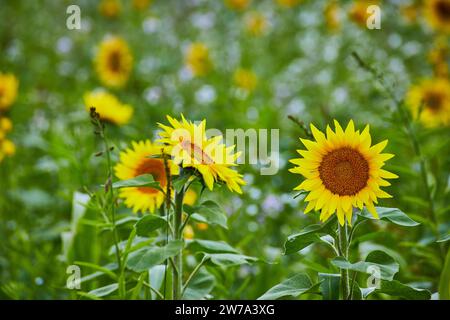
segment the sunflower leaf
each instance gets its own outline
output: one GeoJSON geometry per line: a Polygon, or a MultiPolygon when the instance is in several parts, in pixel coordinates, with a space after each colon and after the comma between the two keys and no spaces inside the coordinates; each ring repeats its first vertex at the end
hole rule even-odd
{"type": "MultiPolygon", "coordinates": [[[[413,220],[404,213],[400,209],[396,208],[376,207],[375,209],[379,216],[380,220],[388,221],[398,225],[409,227],[416,226],[420,224],[413,220]]],[[[365,207],[359,215],[364,218],[374,220],[378,220],[373,217],[371,213],[365,207]]]]}
{"type": "Polygon", "coordinates": [[[122,180],[115,182],[112,184],[112,188],[116,189],[120,188],[137,187],[149,187],[157,189],[161,191],[163,191],[161,187],[159,182],[154,180],[153,176],[150,174],[143,174],[130,179],[122,180]]]}
{"type": "Polygon", "coordinates": [[[153,215],[146,215],[136,222],[135,226],[137,235],[145,237],[149,235],[149,233],[150,233],[159,229],[166,225],[167,223],[166,219],[159,216],[153,215]]]}
{"type": "Polygon", "coordinates": [[[381,293],[409,300],[428,300],[431,298],[431,294],[428,290],[415,288],[411,286],[402,283],[396,280],[389,281],[381,280],[379,288],[375,287],[371,287],[362,289],[364,299],[365,298],[374,293],[381,293]]]}
{"type": "Polygon", "coordinates": [[[338,274],[319,273],[318,278],[321,283],[320,284],[320,290],[322,293],[323,300],[339,300],[340,286],[341,276],[342,275],[338,274]]]}
{"type": "Polygon", "coordinates": [[[252,257],[248,256],[239,254],[227,253],[213,253],[211,254],[205,253],[205,257],[208,258],[207,263],[210,264],[214,264],[214,265],[227,267],[245,264],[250,264],[248,263],[256,261],[259,259],[252,257]]]}
{"type": "Polygon", "coordinates": [[[375,277],[385,280],[393,280],[394,275],[399,271],[399,264],[390,256],[382,251],[377,250],[370,252],[364,261],[359,261],[355,263],[351,263],[341,256],[337,257],[330,262],[339,268],[369,274],[375,277]]]}
{"type": "Polygon", "coordinates": [[[194,207],[187,205],[183,205],[183,208],[186,213],[189,214],[192,219],[198,222],[203,222],[208,224],[219,225],[226,229],[227,229],[227,217],[225,213],[221,207],[215,202],[210,200],[207,200],[200,205],[194,207]]]}
{"type": "Polygon", "coordinates": [[[215,241],[209,240],[193,239],[195,240],[188,241],[187,247],[193,251],[199,251],[209,253],[239,253],[239,251],[232,247],[227,243],[223,241],[215,241]]]}
{"type": "Polygon", "coordinates": [[[310,279],[306,274],[298,274],[288,279],[287,279],[271,288],[265,293],[256,300],[275,300],[286,296],[297,297],[303,294],[313,291],[320,286],[320,283],[313,284],[310,279]]]}
{"type": "Polygon", "coordinates": [[[179,240],[169,242],[166,246],[162,247],[156,247],[144,248],[140,250],[134,252],[130,254],[127,263],[127,267],[132,270],[136,272],[141,272],[146,271],[150,268],[163,262],[168,258],[177,255],[184,245],[184,242],[179,240]]]}

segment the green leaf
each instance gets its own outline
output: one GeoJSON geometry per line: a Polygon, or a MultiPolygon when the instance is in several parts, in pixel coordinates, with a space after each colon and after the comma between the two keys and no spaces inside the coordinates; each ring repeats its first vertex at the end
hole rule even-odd
{"type": "Polygon", "coordinates": [[[248,264],[251,262],[257,261],[257,259],[253,257],[248,256],[239,254],[225,253],[214,253],[212,254],[205,254],[205,256],[209,259],[207,263],[211,263],[219,266],[223,266],[226,267],[240,265],[244,264],[248,264]]]}
{"type": "Polygon", "coordinates": [[[88,292],[88,295],[91,295],[97,297],[103,297],[108,295],[112,293],[118,289],[118,284],[116,283],[101,287],[88,292]]]}
{"type": "Polygon", "coordinates": [[[215,225],[219,225],[227,229],[227,218],[226,214],[220,206],[216,202],[209,200],[207,200],[200,205],[193,207],[186,205],[183,206],[185,212],[189,214],[192,219],[197,221],[215,225]]]}
{"type": "Polygon", "coordinates": [[[439,296],[441,300],[450,300],[450,247],[447,253],[445,262],[443,270],[440,277],[439,288],[439,296]]]}
{"type": "Polygon", "coordinates": [[[237,250],[225,242],[221,241],[215,241],[207,240],[195,239],[193,240],[188,242],[187,247],[188,247],[193,251],[201,251],[207,253],[239,253],[237,250]]]}
{"type": "Polygon", "coordinates": [[[75,261],[74,264],[80,266],[90,268],[98,271],[106,275],[110,276],[113,280],[117,280],[117,277],[115,273],[111,271],[110,267],[117,267],[117,265],[115,264],[111,264],[107,266],[100,266],[96,264],[92,263],[79,261],[75,261]]]}
{"type": "Polygon", "coordinates": [[[329,234],[334,232],[333,229],[335,219],[334,217],[324,224],[316,224],[308,226],[296,234],[290,235],[284,245],[285,252],[284,253],[285,255],[295,253],[320,240],[320,234],[329,234]]]}
{"type": "Polygon", "coordinates": [[[450,234],[446,234],[448,235],[444,236],[436,241],[437,242],[439,243],[444,242],[450,241],[450,234]]]}
{"type": "Polygon", "coordinates": [[[146,215],[140,219],[135,225],[136,230],[136,234],[139,236],[147,237],[150,233],[166,225],[167,223],[166,219],[156,215],[146,215]]]}
{"type": "Polygon", "coordinates": [[[146,271],[150,268],[163,262],[168,258],[177,255],[184,245],[183,241],[177,240],[175,241],[169,242],[166,246],[162,247],[157,247],[145,248],[131,253],[128,259],[127,263],[127,267],[132,270],[136,272],[141,272],[146,271]]]}
{"type": "MultiPolygon", "coordinates": [[[[164,280],[166,270],[166,266],[164,265],[157,265],[150,268],[149,273],[149,282],[152,287],[157,290],[160,290],[164,280]]],[[[151,296],[154,301],[157,297],[155,292],[151,291],[151,296]]]]}
{"type": "Polygon", "coordinates": [[[138,187],[149,187],[157,189],[163,191],[160,186],[159,182],[154,180],[153,176],[150,174],[144,174],[130,179],[122,180],[115,182],[112,184],[112,188],[117,189],[117,188],[138,187]]]}
{"type": "Polygon", "coordinates": [[[380,278],[386,280],[393,280],[394,275],[399,271],[399,264],[390,256],[382,251],[376,250],[369,253],[365,261],[360,261],[352,264],[342,257],[337,257],[330,262],[334,265],[342,269],[350,270],[369,274],[373,274],[375,268],[379,268],[380,278]]]}
{"type": "Polygon", "coordinates": [[[380,288],[372,287],[363,289],[363,294],[364,298],[365,298],[374,293],[381,293],[409,300],[428,300],[431,298],[431,294],[428,290],[415,288],[414,287],[403,284],[396,280],[389,281],[381,280],[380,284],[380,288]]]}
{"type": "MultiPolygon", "coordinates": [[[[380,220],[388,221],[398,225],[409,227],[416,226],[420,224],[413,220],[400,210],[396,208],[376,207],[376,212],[378,213],[380,220]]],[[[373,217],[371,213],[365,207],[360,214],[362,217],[373,220],[378,220],[373,217]]]]}
{"type": "Polygon", "coordinates": [[[320,290],[322,293],[323,300],[339,300],[340,288],[341,275],[339,274],[334,274],[320,273],[319,272],[318,277],[320,284],[320,290]]]}
{"type": "Polygon", "coordinates": [[[259,296],[258,300],[275,300],[284,297],[288,296],[297,297],[301,295],[312,291],[316,289],[321,283],[313,284],[310,279],[306,274],[298,274],[276,285],[270,289],[260,297],[259,296]]]}
{"type": "Polygon", "coordinates": [[[183,294],[183,299],[192,300],[198,300],[202,299],[211,292],[215,285],[215,277],[205,270],[203,267],[191,280],[183,294]]]}

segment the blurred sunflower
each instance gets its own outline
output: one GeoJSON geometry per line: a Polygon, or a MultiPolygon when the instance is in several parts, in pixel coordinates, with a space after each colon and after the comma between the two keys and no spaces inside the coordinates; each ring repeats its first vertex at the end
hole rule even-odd
{"type": "Polygon", "coordinates": [[[1,137],[2,135],[1,131],[0,134],[0,162],[7,156],[11,156],[15,154],[16,149],[14,143],[10,140],[1,137]]]}
{"type": "MultiPolygon", "coordinates": [[[[164,160],[160,158],[152,157],[161,155],[164,147],[158,144],[153,143],[149,140],[132,142],[132,148],[129,148],[125,151],[120,153],[120,162],[114,167],[115,171],[116,177],[122,180],[129,179],[145,174],[151,174],[156,182],[158,181],[163,190],[167,187],[167,183],[166,170],[164,160]]],[[[157,189],[149,187],[131,187],[129,188],[124,188],[120,190],[119,197],[125,199],[124,203],[127,207],[132,208],[133,212],[145,212],[149,211],[152,213],[161,206],[165,198],[164,193],[157,189]]],[[[178,166],[174,165],[169,159],[168,164],[171,175],[177,175],[179,171],[178,166]]]]}
{"type": "Polygon", "coordinates": [[[333,31],[337,31],[340,27],[340,9],[337,1],[329,1],[326,6],[325,5],[324,12],[325,22],[328,29],[328,30],[333,31]]]}
{"type": "Polygon", "coordinates": [[[183,231],[183,235],[184,239],[191,240],[194,238],[195,234],[194,230],[191,225],[186,225],[183,231]]]}
{"type": "Polygon", "coordinates": [[[425,16],[429,24],[436,30],[448,33],[450,32],[450,0],[428,0],[424,1],[425,5],[425,16]]]}
{"type": "Polygon", "coordinates": [[[365,28],[367,24],[367,19],[368,19],[370,15],[367,11],[367,8],[372,5],[379,5],[379,0],[359,0],[355,1],[354,1],[349,11],[348,15],[351,20],[360,26],[365,28]]]}
{"type": "Polygon", "coordinates": [[[237,165],[236,161],[241,153],[233,153],[235,146],[226,147],[222,142],[222,136],[216,136],[208,139],[206,135],[206,119],[197,125],[190,121],[187,121],[182,114],[182,120],[180,121],[169,116],[167,118],[171,126],[168,126],[158,123],[159,127],[163,129],[160,133],[160,142],[170,147],[172,157],[176,164],[180,164],[185,168],[193,168],[198,171],[209,190],[213,190],[214,182],[224,182],[230,190],[239,193],[243,193],[240,186],[245,184],[241,174],[230,168],[237,165]]]}
{"type": "Polygon", "coordinates": [[[264,14],[263,14],[259,12],[252,12],[246,16],[245,23],[246,29],[248,33],[254,36],[260,36],[264,34],[267,29],[268,26],[267,19],[264,14]]]}
{"type": "Polygon", "coordinates": [[[197,194],[194,190],[190,189],[188,189],[185,194],[183,199],[183,203],[189,205],[189,206],[193,206],[195,203],[197,199],[197,194]]]}
{"type": "Polygon", "coordinates": [[[320,221],[326,221],[332,214],[336,213],[340,224],[344,225],[346,217],[349,224],[351,224],[353,206],[362,209],[364,205],[374,217],[378,218],[374,203],[377,204],[377,198],[388,198],[392,197],[379,187],[391,185],[385,179],[397,178],[397,175],[382,169],[385,161],[393,157],[394,155],[380,152],[387,146],[387,139],[371,147],[371,138],[368,125],[361,133],[355,130],[353,121],[351,119],[344,131],[336,120],[334,133],[328,125],[325,134],[311,124],[312,133],[316,141],[300,139],[308,150],[296,150],[303,158],[289,160],[297,167],[290,169],[291,172],[303,175],[306,179],[294,190],[304,190],[310,192],[305,199],[308,204],[304,212],[307,213],[312,210],[321,210],[320,221]]]}
{"type": "Polygon", "coordinates": [[[133,0],[133,6],[135,9],[142,10],[146,9],[150,4],[151,4],[152,0],[133,0]]]}
{"type": "Polygon", "coordinates": [[[419,119],[425,126],[432,127],[443,125],[450,125],[450,83],[447,79],[441,78],[436,78],[434,79],[425,79],[420,83],[411,87],[408,92],[406,98],[406,102],[412,112],[414,117],[419,119]]]}
{"type": "Polygon", "coordinates": [[[0,111],[4,111],[8,109],[15,101],[17,97],[17,94],[19,82],[16,77],[12,74],[5,74],[0,72],[0,111]]]}
{"type": "Polygon", "coordinates": [[[199,42],[190,44],[188,48],[186,53],[185,62],[188,67],[195,76],[203,76],[207,74],[212,68],[212,64],[211,60],[209,56],[209,50],[205,44],[199,42]]]}
{"type": "Polygon", "coordinates": [[[447,37],[438,37],[435,41],[435,43],[428,55],[428,60],[433,66],[435,76],[438,77],[448,78],[449,74],[449,69],[447,61],[449,56],[450,51],[449,49],[447,37]]]}
{"type": "Polygon", "coordinates": [[[101,42],[97,55],[95,59],[96,70],[102,83],[103,83],[107,86],[114,87],[122,87],[127,81],[131,72],[133,60],[130,50],[126,42],[121,37],[110,37],[101,42]]]}
{"type": "Polygon", "coordinates": [[[290,8],[294,7],[302,2],[302,0],[276,0],[277,3],[281,6],[286,8],[290,8]]]}
{"type": "Polygon", "coordinates": [[[12,124],[11,120],[5,117],[0,117],[0,132],[7,133],[12,130],[13,125],[12,124]]]}
{"type": "Polygon", "coordinates": [[[233,78],[235,85],[239,88],[247,92],[252,92],[255,88],[257,85],[258,80],[256,75],[253,71],[246,69],[240,68],[235,71],[233,78]]]}
{"type": "Polygon", "coordinates": [[[242,11],[248,7],[251,1],[252,0],[224,0],[226,6],[231,9],[239,11],[242,11]]]}
{"type": "Polygon", "coordinates": [[[419,9],[417,5],[418,4],[412,3],[410,4],[404,5],[400,7],[400,11],[407,22],[412,23],[416,22],[419,15],[419,9]]]}
{"type": "Polygon", "coordinates": [[[102,0],[100,3],[98,8],[101,14],[106,17],[111,18],[116,18],[120,13],[122,8],[120,2],[117,0],[102,0]]]}
{"type": "Polygon", "coordinates": [[[132,116],[134,110],[130,105],[121,103],[115,96],[107,92],[100,90],[96,91],[90,92],[84,95],[84,101],[86,110],[89,111],[91,107],[95,107],[97,112],[99,113],[101,119],[117,125],[122,125],[127,124],[130,120],[132,116]]]}

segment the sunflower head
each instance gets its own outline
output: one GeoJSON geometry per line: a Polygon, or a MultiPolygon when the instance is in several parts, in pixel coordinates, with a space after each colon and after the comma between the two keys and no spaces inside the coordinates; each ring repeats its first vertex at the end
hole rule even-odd
{"type": "Polygon", "coordinates": [[[367,12],[368,7],[372,5],[377,5],[379,4],[379,0],[361,0],[359,1],[354,1],[353,5],[352,5],[348,14],[348,15],[350,19],[361,27],[366,27],[367,20],[371,14],[367,12]]]}
{"type": "Polygon", "coordinates": [[[264,14],[263,14],[259,12],[253,12],[246,16],[245,23],[245,25],[246,29],[249,34],[257,37],[263,35],[267,29],[268,25],[267,19],[264,14]]]}
{"type": "Polygon", "coordinates": [[[116,18],[120,13],[122,8],[120,2],[117,0],[102,0],[99,5],[99,10],[102,15],[108,18],[116,18]]]}
{"type": "Polygon", "coordinates": [[[2,132],[0,132],[0,163],[6,156],[12,156],[15,154],[16,150],[15,144],[10,140],[1,137],[2,136],[2,132]]]}
{"type": "Polygon", "coordinates": [[[209,50],[207,46],[202,43],[199,42],[190,44],[187,50],[185,58],[185,62],[188,67],[195,76],[203,76],[207,74],[212,68],[212,63],[209,54],[209,50]]]}
{"type": "Polygon", "coordinates": [[[242,193],[240,186],[246,184],[240,175],[230,167],[237,166],[236,161],[240,154],[234,152],[235,146],[226,147],[220,135],[208,138],[206,134],[206,119],[197,124],[187,120],[182,116],[182,120],[180,121],[167,115],[169,126],[160,123],[158,124],[161,129],[159,142],[167,146],[175,163],[182,165],[185,168],[193,168],[202,178],[207,187],[212,191],[215,182],[226,184],[231,191],[242,193]]]}
{"type": "Polygon", "coordinates": [[[255,88],[257,85],[258,80],[256,75],[253,71],[246,69],[240,68],[235,71],[233,79],[236,86],[241,89],[247,92],[252,92],[255,88]]]}
{"type": "Polygon", "coordinates": [[[424,1],[425,5],[425,15],[428,22],[430,26],[436,30],[441,31],[445,33],[450,33],[450,0],[428,0],[424,1]]]}
{"type": "Polygon", "coordinates": [[[432,127],[443,125],[450,125],[450,82],[444,78],[437,78],[435,79],[425,79],[420,83],[411,87],[406,96],[406,102],[415,117],[419,119],[425,126],[432,127]]]}
{"type": "Polygon", "coordinates": [[[19,83],[16,77],[12,74],[4,74],[0,72],[0,111],[8,110],[9,108],[14,102],[16,100],[18,88],[19,83]]]}
{"type": "MultiPolygon", "coordinates": [[[[162,189],[167,188],[167,171],[169,171],[171,176],[178,174],[178,167],[171,160],[167,161],[168,167],[166,171],[164,159],[160,157],[164,151],[164,147],[158,144],[154,144],[149,140],[146,141],[132,142],[132,148],[129,148],[120,154],[120,161],[115,167],[115,171],[116,177],[122,180],[129,179],[145,174],[151,174],[155,181],[159,182],[162,189]]],[[[153,213],[163,203],[165,198],[164,193],[157,189],[149,187],[132,187],[121,189],[119,196],[124,199],[125,206],[132,208],[134,212],[145,212],[149,211],[153,213]]]]}
{"type": "Polygon", "coordinates": [[[328,125],[326,135],[311,124],[311,128],[315,141],[301,139],[307,150],[296,150],[303,157],[289,161],[297,166],[289,170],[292,172],[303,175],[306,179],[294,190],[303,190],[309,192],[305,199],[308,204],[304,212],[307,213],[312,210],[321,211],[320,220],[325,222],[331,215],[336,214],[341,225],[345,224],[345,217],[350,225],[351,223],[353,208],[362,209],[365,205],[374,217],[378,217],[374,204],[378,202],[377,198],[388,198],[392,197],[379,187],[391,185],[385,179],[398,178],[395,174],[382,169],[386,160],[392,158],[393,154],[381,153],[387,144],[387,140],[372,146],[368,125],[363,131],[355,130],[353,121],[350,121],[344,131],[339,123],[335,120],[335,132],[328,125]]]}
{"type": "Polygon", "coordinates": [[[96,70],[101,81],[105,85],[111,87],[122,87],[127,81],[131,72],[133,60],[130,50],[126,42],[121,37],[109,37],[101,43],[95,59],[96,70]]]}
{"type": "Polygon", "coordinates": [[[122,125],[127,124],[130,120],[132,116],[133,112],[133,108],[129,105],[123,104],[113,95],[105,91],[100,90],[87,93],[84,96],[85,109],[89,112],[91,107],[95,107],[96,111],[100,115],[100,119],[118,125],[122,125]]]}

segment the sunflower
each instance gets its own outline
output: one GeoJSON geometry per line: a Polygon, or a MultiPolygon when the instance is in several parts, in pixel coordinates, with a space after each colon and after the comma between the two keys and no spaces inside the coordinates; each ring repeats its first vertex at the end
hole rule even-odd
{"type": "Polygon", "coordinates": [[[239,11],[242,11],[248,7],[251,1],[252,0],[225,0],[225,4],[228,8],[239,11]]]}
{"type": "Polygon", "coordinates": [[[198,171],[209,190],[213,190],[214,182],[220,182],[225,183],[230,190],[239,193],[243,193],[240,186],[245,184],[242,176],[230,167],[237,166],[236,161],[240,154],[233,152],[235,146],[226,147],[222,142],[222,136],[216,136],[211,138],[207,138],[206,133],[206,120],[201,121],[198,125],[186,120],[182,114],[182,120],[180,121],[169,116],[166,117],[171,126],[158,123],[159,127],[163,129],[160,133],[160,142],[170,147],[172,157],[175,163],[180,164],[185,168],[193,168],[198,171]]]}
{"type": "Polygon", "coordinates": [[[195,76],[203,76],[207,74],[212,68],[212,64],[211,60],[209,56],[209,49],[205,44],[198,42],[189,45],[185,58],[185,62],[188,67],[195,76]]]}
{"type": "Polygon", "coordinates": [[[18,88],[19,83],[16,77],[12,74],[4,74],[0,72],[0,111],[4,111],[8,109],[14,102],[16,100],[18,88]]]}
{"type": "Polygon", "coordinates": [[[246,69],[245,69],[240,68],[235,71],[233,78],[234,82],[237,87],[246,91],[247,92],[252,92],[255,88],[257,85],[258,80],[256,75],[253,71],[246,69]]]}
{"type": "Polygon", "coordinates": [[[133,113],[133,108],[129,105],[123,104],[113,95],[107,92],[99,90],[87,93],[84,96],[84,101],[87,112],[88,110],[89,112],[91,107],[95,107],[97,112],[100,114],[100,118],[105,121],[118,125],[123,125],[129,122],[133,113]]]}
{"type": "Polygon", "coordinates": [[[126,42],[121,37],[109,37],[101,43],[95,59],[96,70],[102,83],[103,83],[107,86],[114,87],[122,87],[127,81],[131,72],[133,60],[130,50],[126,42]]]}
{"type": "Polygon", "coordinates": [[[311,124],[311,128],[315,141],[300,139],[308,150],[297,150],[303,158],[289,160],[297,166],[289,170],[292,172],[303,175],[306,179],[294,190],[304,190],[309,192],[305,199],[308,204],[304,212],[307,213],[312,210],[321,210],[320,221],[326,221],[332,214],[336,213],[340,224],[344,225],[346,217],[349,224],[351,224],[353,206],[362,209],[364,205],[374,217],[378,218],[374,203],[377,204],[377,198],[388,198],[392,197],[379,187],[391,185],[385,179],[393,179],[399,176],[382,169],[385,161],[393,157],[394,155],[380,152],[387,146],[387,139],[371,147],[371,138],[368,124],[361,133],[355,130],[353,121],[351,119],[345,130],[342,129],[339,123],[335,121],[335,132],[327,125],[326,135],[311,124]]]}
{"type": "Polygon", "coordinates": [[[2,133],[0,131],[0,162],[7,156],[12,156],[14,155],[16,150],[15,146],[13,142],[7,139],[1,137],[2,133]]]}
{"type": "Polygon", "coordinates": [[[428,58],[429,62],[433,65],[434,75],[438,77],[448,78],[449,74],[449,69],[447,61],[450,53],[448,42],[446,36],[442,37],[438,37],[435,41],[435,44],[428,54],[428,58]]]}
{"type": "Polygon", "coordinates": [[[9,133],[7,132],[11,131],[13,126],[11,120],[5,117],[0,117],[0,132],[9,133]]]}
{"type": "Polygon", "coordinates": [[[117,0],[102,0],[100,3],[98,8],[101,14],[106,17],[111,18],[116,18],[120,13],[122,8],[120,2],[117,0]]]}
{"type": "Polygon", "coordinates": [[[329,2],[328,2],[324,9],[324,15],[327,28],[331,31],[337,31],[340,27],[340,9],[338,4],[337,1],[331,1],[329,2]]]}
{"type": "Polygon", "coordinates": [[[450,0],[426,0],[425,3],[425,15],[428,22],[435,30],[442,31],[450,34],[450,0]]]}
{"type": "Polygon", "coordinates": [[[246,31],[250,34],[256,37],[263,35],[267,29],[268,24],[265,15],[259,12],[253,12],[246,16],[245,23],[246,31]]]}
{"type": "Polygon", "coordinates": [[[425,79],[419,84],[412,86],[409,90],[406,97],[406,103],[412,112],[414,117],[419,119],[425,126],[432,127],[443,125],[450,125],[450,82],[444,78],[436,78],[434,79],[425,79]]]}
{"type": "Polygon", "coordinates": [[[379,5],[379,0],[362,0],[358,1],[355,1],[351,7],[350,10],[348,14],[349,18],[357,24],[362,27],[366,27],[367,23],[367,19],[368,19],[370,15],[367,11],[367,8],[372,5],[379,5]]]}
{"type": "MultiPolygon", "coordinates": [[[[164,191],[167,186],[167,180],[165,164],[163,158],[151,157],[161,155],[163,151],[164,147],[158,144],[154,144],[149,140],[146,141],[132,142],[132,148],[125,149],[127,150],[120,153],[120,162],[114,167],[115,171],[116,177],[122,180],[129,179],[145,174],[151,174],[156,182],[157,180],[164,191]]],[[[133,212],[145,212],[149,211],[153,213],[163,203],[165,198],[164,193],[157,189],[149,187],[131,187],[129,188],[124,188],[120,190],[119,197],[124,198],[124,202],[126,206],[132,208],[133,212]]],[[[172,161],[168,160],[168,165],[171,175],[177,175],[179,170],[178,166],[174,165],[172,161]]]]}

